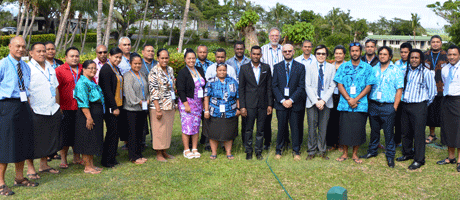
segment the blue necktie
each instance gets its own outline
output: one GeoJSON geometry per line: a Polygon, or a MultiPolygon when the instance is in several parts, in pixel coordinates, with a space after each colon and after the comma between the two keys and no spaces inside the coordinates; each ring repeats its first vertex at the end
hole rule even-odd
{"type": "Polygon", "coordinates": [[[322,67],[323,67],[323,64],[320,64],[319,67],[320,67],[319,71],[318,82],[318,96],[321,97],[321,91],[323,87],[323,81],[324,75],[322,67]]]}
{"type": "Polygon", "coordinates": [[[454,66],[450,66],[449,69],[448,81],[446,85],[445,86],[445,91],[446,91],[445,95],[448,95],[449,93],[449,84],[450,86],[452,79],[453,81],[453,70],[454,66]]]}

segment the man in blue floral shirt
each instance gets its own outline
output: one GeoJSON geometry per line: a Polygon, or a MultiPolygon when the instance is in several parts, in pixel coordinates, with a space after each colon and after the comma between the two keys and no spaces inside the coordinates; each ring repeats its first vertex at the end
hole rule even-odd
{"type": "Polygon", "coordinates": [[[378,48],[378,54],[380,63],[373,67],[377,81],[377,85],[373,85],[370,95],[369,106],[369,118],[371,129],[370,143],[367,154],[360,157],[365,159],[378,156],[378,146],[380,139],[380,129],[384,129],[387,163],[390,168],[394,168],[395,147],[394,138],[394,127],[396,112],[400,103],[404,84],[404,79],[402,73],[398,67],[390,63],[393,55],[392,49],[386,46],[378,48]]]}
{"type": "Polygon", "coordinates": [[[367,94],[371,91],[371,86],[377,83],[377,81],[372,66],[365,62],[360,60],[362,49],[362,45],[359,43],[350,43],[350,49],[351,61],[345,63],[341,65],[336,74],[334,79],[337,83],[341,95],[337,110],[341,112],[340,117],[339,138],[339,142],[343,147],[343,155],[335,160],[340,162],[346,160],[348,157],[348,146],[353,146],[353,154],[352,159],[358,164],[362,163],[357,154],[360,145],[366,142],[366,126],[368,106],[367,94]]]}

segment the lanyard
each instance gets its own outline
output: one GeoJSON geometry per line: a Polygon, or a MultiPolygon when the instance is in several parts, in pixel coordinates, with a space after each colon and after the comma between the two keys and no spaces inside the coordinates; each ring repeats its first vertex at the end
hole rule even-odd
{"type": "Polygon", "coordinates": [[[57,68],[56,63],[56,62],[53,58],[53,68],[56,69],[57,68]]]}
{"type": "Polygon", "coordinates": [[[143,100],[145,100],[145,96],[144,85],[141,79],[140,75],[139,74],[139,78],[136,76],[132,70],[133,69],[130,70],[134,77],[136,77],[137,80],[141,86],[143,96],[143,100]]]}
{"type": "Polygon", "coordinates": [[[75,86],[77,84],[78,78],[78,70],[79,72],[78,63],[76,69],[77,67],[77,72],[75,75],[71,67],[70,66],[69,64],[69,68],[71,72],[72,76],[74,80],[75,86]]]}
{"type": "Polygon", "coordinates": [[[379,74],[379,77],[380,81],[379,79],[378,91],[382,92],[383,84],[385,83],[384,81],[386,77],[384,73],[390,66],[388,66],[387,69],[386,68],[383,72],[379,69],[378,68],[379,72],[378,70],[379,74]]]}
{"type": "Polygon", "coordinates": [[[278,51],[273,49],[272,47],[271,52],[273,61],[273,65],[277,64],[278,62],[278,51]],[[276,55],[275,57],[273,51],[277,52],[276,53],[276,55]]]}
{"type": "Polygon", "coordinates": [[[223,84],[219,79],[219,81],[222,85],[221,90],[222,88],[222,91],[221,96],[222,94],[222,98],[226,103],[228,100],[228,89],[227,82],[225,79],[223,84]]]}
{"type": "Polygon", "coordinates": [[[436,66],[439,56],[441,53],[441,52],[438,53],[436,59],[437,60],[433,60],[433,53],[431,50],[431,57],[433,65],[433,68],[436,68],[436,66]]]}
{"type": "Polygon", "coordinates": [[[188,66],[186,66],[189,70],[192,75],[194,75],[199,81],[201,86],[201,78],[199,76],[196,67],[195,70],[196,74],[194,73],[193,72],[188,66]]]}
{"type": "Polygon", "coordinates": [[[167,70],[166,68],[166,73],[168,81],[170,84],[171,90],[174,91],[174,89],[172,79],[169,74],[168,68],[167,70]]]}
{"type": "MultiPolygon", "coordinates": [[[[17,67],[15,67],[16,69],[17,74],[18,78],[19,86],[25,89],[25,86],[23,78],[22,79],[19,77],[19,73],[17,67]]],[[[15,66],[13,62],[9,56],[8,57],[8,58],[12,65],[15,66]]],[[[21,68],[21,64],[20,64],[22,60],[18,61],[18,62],[20,65],[21,68]]]]}
{"type": "MultiPolygon", "coordinates": [[[[286,77],[287,81],[286,86],[287,88],[289,84],[290,75],[292,71],[292,65],[291,67],[291,71],[290,69],[288,74],[288,68],[289,67],[285,66],[286,72],[286,77]]],[[[287,62],[286,64],[288,64],[287,62]]]]}
{"type": "MultiPolygon", "coordinates": [[[[144,59],[143,58],[143,63],[148,73],[149,72],[150,72],[149,68],[148,68],[146,63],[144,59]]],[[[153,64],[153,59],[152,61],[149,65],[151,69],[153,64]]]]}
{"type": "Polygon", "coordinates": [[[48,78],[47,79],[51,86],[51,74],[49,68],[47,68],[48,73],[48,77],[45,76],[47,75],[40,69],[39,68],[34,62],[33,64],[37,69],[38,70],[46,77],[44,78],[48,78]]]}
{"type": "Polygon", "coordinates": [[[115,69],[110,62],[110,60],[108,63],[109,65],[112,69],[116,75],[118,80],[120,81],[120,87],[121,85],[120,92],[120,96],[124,95],[123,94],[122,88],[123,88],[122,84],[123,78],[119,73],[119,71],[115,70],[115,69]]]}

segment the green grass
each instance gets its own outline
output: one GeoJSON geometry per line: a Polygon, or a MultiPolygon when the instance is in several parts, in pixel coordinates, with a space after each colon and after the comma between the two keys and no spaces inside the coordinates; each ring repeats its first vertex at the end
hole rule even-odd
{"type": "MultiPolygon", "coordinates": [[[[83,174],[83,166],[71,165],[59,175],[41,174],[40,186],[35,188],[10,187],[17,193],[11,199],[287,199],[287,196],[267,166],[265,159],[261,161],[254,159],[250,161],[246,161],[240,135],[236,140],[233,148],[234,160],[228,160],[223,151],[219,149],[218,158],[213,161],[209,159],[210,152],[204,152],[201,146],[202,158],[189,160],[182,156],[181,128],[179,115],[176,113],[172,143],[169,152],[177,158],[166,163],[157,162],[150,144],[148,149],[144,152],[144,156],[149,159],[144,165],[136,165],[128,162],[127,151],[119,149],[120,155],[116,158],[123,164],[113,169],[104,169],[102,173],[98,175],[83,174]]],[[[455,169],[454,165],[440,166],[434,163],[446,157],[447,151],[427,147],[426,164],[420,169],[413,171],[407,169],[410,161],[396,163],[395,169],[387,168],[385,156],[381,149],[378,157],[366,160],[360,165],[356,164],[350,159],[343,162],[337,162],[333,160],[341,155],[336,151],[328,154],[331,160],[327,161],[317,158],[312,161],[305,161],[307,139],[302,143],[302,161],[294,162],[290,152],[284,152],[282,160],[274,160],[275,148],[273,144],[268,154],[265,150],[263,154],[293,199],[325,199],[328,190],[334,186],[342,186],[348,190],[348,198],[353,199],[460,199],[459,173],[455,169]]],[[[8,186],[13,186],[14,170],[14,165],[10,164],[6,174],[6,181],[8,186]]],[[[276,117],[274,117],[272,125],[274,142],[277,134],[276,117]]],[[[367,143],[359,149],[359,155],[365,154],[367,149],[367,143]]],[[[57,168],[60,161],[53,160],[49,165],[57,168]]],[[[401,149],[397,148],[396,156],[401,156],[401,149]]],[[[100,158],[96,158],[96,164],[99,165],[100,158]]],[[[306,126],[304,132],[306,139],[306,126]]],[[[69,161],[73,161],[71,155],[69,161]]],[[[369,133],[371,128],[367,127],[369,133]]]]}

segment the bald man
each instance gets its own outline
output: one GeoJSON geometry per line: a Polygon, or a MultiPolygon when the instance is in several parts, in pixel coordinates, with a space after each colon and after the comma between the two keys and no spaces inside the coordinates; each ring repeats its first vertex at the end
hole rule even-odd
{"type": "Polygon", "coordinates": [[[276,111],[278,122],[278,130],[275,159],[280,159],[282,154],[282,150],[285,144],[285,139],[288,134],[287,129],[288,124],[290,125],[293,155],[295,161],[300,161],[300,148],[303,138],[303,125],[306,101],[305,80],[305,66],[297,61],[293,60],[293,55],[295,54],[294,47],[288,43],[282,47],[282,52],[284,59],[282,62],[274,65],[272,84],[272,88],[275,99],[274,104],[276,111]]]}
{"type": "Polygon", "coordinates": [[[96,47],[96,57],[93,61],[96,63],[97,67],[97,71],[94,77],[96,81],[97,84],[99,80],[99,76],[100,70],[101,69],[103,65],[107,63],[107,55],[108,51],[106,46],[101,44],[96,47]]]}
{"type": "Polygon", "coordinates": [[[16,173],[14,184],[30,187],[38,186],[38,183],[31,182],[23,176],[24,162],[27,159],[32,159],[34,154],[33,127],[30,106],[28,102],[30,79],[31,71],[29,67],[21,58],[26,53],[26,45],[25,40],[21,37],[17,36],[11,39],[9,46],[10,54],[0,61],[0,195],[8,196],[14,194],[6,185],[4,178],[8,163],[15,163],[16,173]]]}

